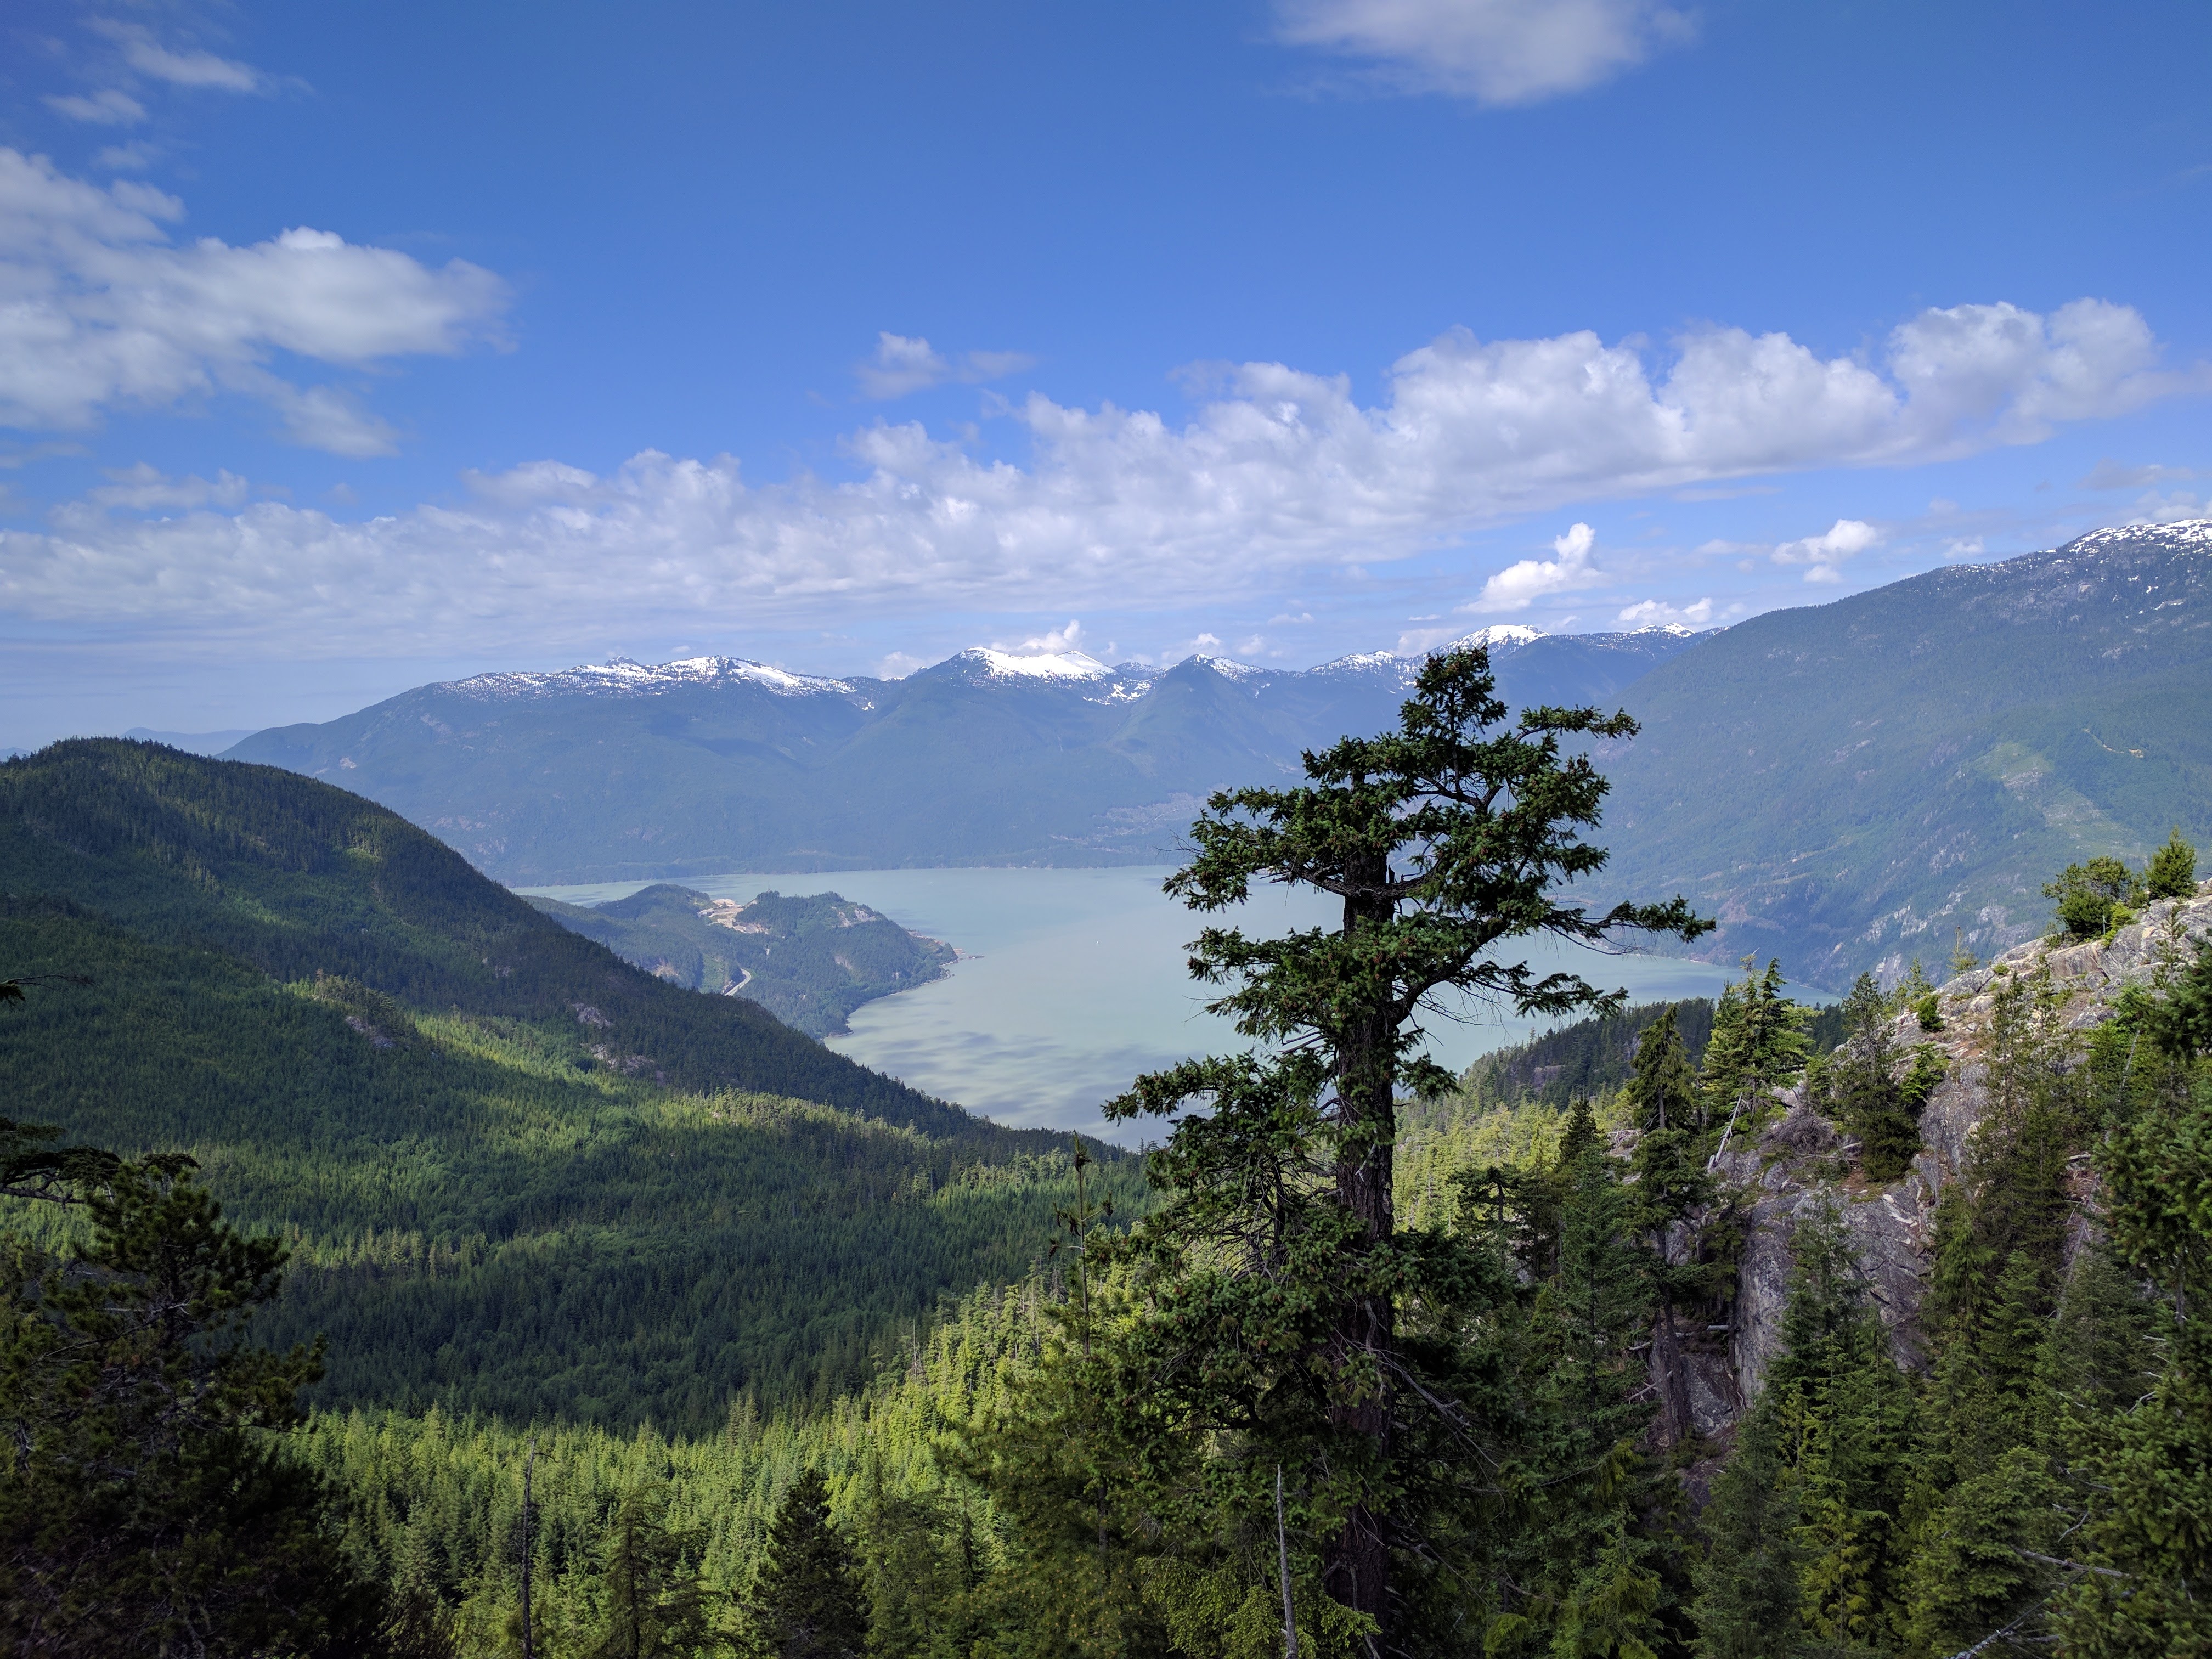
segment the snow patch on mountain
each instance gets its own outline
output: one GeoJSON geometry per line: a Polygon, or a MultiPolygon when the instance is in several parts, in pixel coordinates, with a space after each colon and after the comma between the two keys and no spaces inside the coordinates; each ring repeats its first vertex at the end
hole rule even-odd
{"type": "Polygon", "coordinates": [[[653,665],[616,656],[603,664],[584,665],[561,671],[481,674],[439,687],[485,700],[577,694],[653,695],[688,686],[751,684],[783,696],[854,692],[856,688],[844,680],[797,674],[745,659],[720,656],[701,656],[653,665]]]}

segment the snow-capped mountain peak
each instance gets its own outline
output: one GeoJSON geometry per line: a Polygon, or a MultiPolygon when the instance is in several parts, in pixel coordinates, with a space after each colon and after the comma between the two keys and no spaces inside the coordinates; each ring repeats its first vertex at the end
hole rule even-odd
{"type": "Polygon", "coordinates": [[[1520,624],[1491,624],[1455,640],[1447,649],[1458,647],[1488,647],[1527,645],[1547,636],[1543,630],[1520,624]]]}
{"type": "Polygon", "coordinates": [[[1200,665],[1225,678],[1239,680],[1266,672],[1264,669],[1229,659],[1198,653],[1188,659],[1200,665]]]}
{"type": "Polygon", "coordinates": [[[992,678],[1083,681],[1109,677],[1113,672],[1105,665],[1079,651],[1022,654],[978,646],[959,653],[953,660],[992,678]]]}

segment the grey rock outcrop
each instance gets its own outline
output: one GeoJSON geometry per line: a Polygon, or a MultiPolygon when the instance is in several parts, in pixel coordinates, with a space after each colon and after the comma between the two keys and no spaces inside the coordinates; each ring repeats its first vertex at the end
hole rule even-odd
{"type": "MultiPolygon", "coordinates": [[[[2153,984],[2165,967],[2185,962],[2212,933],[2212,880],[2190,898],[2156,902],[2107,942],[2031,941],[1938,988],[1942,1030],[1926,1033],[1911,1012],[1899,1015],[1893,1030],[1901,1052],[1923,1042],[1933,1045],[1946,1072],[1920,1119],[1923,1149],[1899,1180],[1872,1186],[1853,1175],[1848,1143],[1838,1126],[1810,1109],[1799,1089],[1782,1097],[1789,1109],[1752,1143],[1727,1152],[1717,1171],[1747,1204],[1748,1215],[1725,1376],[1710,1362],[1692,1365],[1692,1397],[1701,1432],[1724,1428],[1756,1397],[1778,1348],[1796,1227],[1808,1216],[1832,1206],[1846,1231],[1852,1251],[1900,1364],[1917,1367],[1926,1360],[1919,1315],[1931,1264],[1929,1252],[1936,1200],[1966,1167],[1987,1109],[1992,1024],[2002,986],[2047,973],[2054,1020],[2068,1031],[2084,1032],[2109,1018],[2124,988],[2153,984]]],[[[2086,1212],[2075,1237],[2087,1235],[2086,1212]]]]}

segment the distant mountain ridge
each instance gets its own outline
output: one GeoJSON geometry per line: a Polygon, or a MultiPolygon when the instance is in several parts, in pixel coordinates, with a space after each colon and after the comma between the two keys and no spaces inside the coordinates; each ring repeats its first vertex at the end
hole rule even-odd
{"type": "MultiPolygon", "coordinates": [[[[1211,789],[1289,775],[1303,750],[1390,724],[1424,657],[1373,652],[1295,672],[1196,656],[1169,667],[1106,665],[1073,651],[1024,655],[977,647],[897,681],[798,675],[739,659],[703,656],[653,666],[621,660],[548,672],[486,674],[420,688],[337,721],[263,731],[228,750],[228,757],[278,765],[368,794],[447,841],[487,872],[514,885],[934,865],[1101,865],[1170,861],[1198,804],[1211,789]]],[[[1508,701],[1529,703],[1605,699],[1692,642],[1687,629],[1658,628],[1613,635],[1549,635],[1511,627],[1485,631],[1508,701]]]]}

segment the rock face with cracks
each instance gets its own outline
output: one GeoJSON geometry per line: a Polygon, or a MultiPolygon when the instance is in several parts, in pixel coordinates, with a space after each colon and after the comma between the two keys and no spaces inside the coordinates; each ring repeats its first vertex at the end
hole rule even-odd
{"type": "MultiPolygon", "coordinates": [[[[2212,933],[2212,880],[2190,898],[2156,902],[2107,941],[2043,939],[2016,946],[1987,966],[1948,981],[1937,993],[1942,1029],[1929,1033],[1909,1010],[1896,1018],[1892,1031],[1900,1054],[1923,1042],[1933,1047],[1945,1070],[1919,1121],[1923,1147],[1902,1177],[1884,1185],[1867,1184],[1852,1169],[1854,1147],[1837,1124],[1810,1109],[1801,1086],[1780,1096],[1788,1110],[1753,1141],[1724,1153],[1716,1173],[1746,1201],[1747,1224],[1733,1322],[1726,1340],[1686,1352],[1692,1417],[1700,1433],[1717,1433],[1730,1425],[1757,1395],[1778,1347],[1792,1266],[1791,1241],[1800,1220],[1832,1205],[1846,1230],[1856,1261],[1901,1365],[1917,1367],[1926,1361],[1918,1315],[1929,1277],[1936,1204],[1945,1186],[1965,1172],[1988,1104],[1988,1077],[1996,994],[2007,978],[2026,981],[2047,969],[2060,1025],[2083,1033],[2111,1018],[2122,990],[2151,984],[2163,965],[2185,963],[2212,933]]],[[[2086,1210],[2075,1232],[2086,1235],[2086,1210]]]]}

